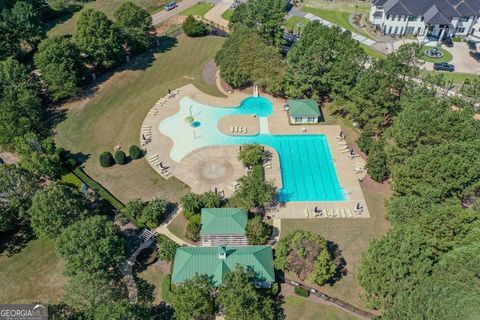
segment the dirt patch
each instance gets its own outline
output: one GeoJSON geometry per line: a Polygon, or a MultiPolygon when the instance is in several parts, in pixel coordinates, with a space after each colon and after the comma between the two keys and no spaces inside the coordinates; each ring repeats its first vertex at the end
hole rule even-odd
{"type": "Polygon", "coordinates": [[[214,85],[215,85],[216,81],[217,66],[216,65],[214,59],[211,59],[204,67],[202,71],[202,76],[204,80],[207,84],[214,85]]]}

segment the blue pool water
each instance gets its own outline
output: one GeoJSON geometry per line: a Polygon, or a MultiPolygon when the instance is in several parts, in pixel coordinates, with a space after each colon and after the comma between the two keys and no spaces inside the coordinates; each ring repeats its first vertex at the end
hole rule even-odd
{"type": "Polygon", "coordinates": [[[163,120],[160,124],[159,130],[175,142],[170,155],[173,160],[180,162],[182,158],[195,149],[213,145],[236,145],[248,143],[257,143],[269,146],[275,149],[279,155],[283,187],[279,192],[279,200],[283,202],[300,201],[340,201],[345,199],[343,192],[338,181],[325,135],[274,135],[264,132],[254,136],[229,136],[222,133],[218,130],[217,123],[223,117],[228,115],[253,114],[260,118],[269,116],[272,112],[272,104],[268,99],[261,97],[250,97],[243,100],[240,106],[220,108],[201,104],[185,96],[180,102],[180,110],[175,114],[163,120]],[[191,126],[185,123],[185,119],[191,112],[197,125],[191,126]]]}

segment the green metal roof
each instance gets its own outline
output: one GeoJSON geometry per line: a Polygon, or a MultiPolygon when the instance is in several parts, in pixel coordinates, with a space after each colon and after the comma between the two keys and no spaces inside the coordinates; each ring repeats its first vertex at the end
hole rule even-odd
{"type": "Polygon", "coordinates": [[[296,100],[290,99],[287,101],[289,108],[289,112],[291,116],[296,117],[306,117],[321,116],[321,114],[318,105],[316,101],[312,99],[304,99],[296,100]]]}
{"type": "Polygon", "coordinates": [[[245,230],[248,219],[247,213],[243,210],[238,208],[203,208],[201,211],[201,228],[200,235],[221,235],[225,234],[232,235],[245,235],[245,230]]]}
{"type": "Polygon", "coordinates": [[[172,278],[172,283],[176,284],[181,283],[197,274],[207,274],[215,285],[221,284],[225,274],[234,270],[237,264],[247,268],[252,268],[255,274],[255,281],[275,282],[275,278],[273,264],[273,256],[271,246],[241,246],[239,247],[181,247],[177,248],[173,265],[172,278]],[[225,259],[220,258],[220,253],[226,253],[225,259]]]}

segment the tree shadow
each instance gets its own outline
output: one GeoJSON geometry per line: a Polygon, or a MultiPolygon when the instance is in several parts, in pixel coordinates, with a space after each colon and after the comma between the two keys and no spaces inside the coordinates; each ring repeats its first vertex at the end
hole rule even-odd
{"type": "Polygon", "coordinates": [[[37,238],[35,236],[33,230],[29,227],[26,226],[21,228],[0,234],[0,254],[6,252],[9,257],[19,252],[28,245],[29,242],[37,238]]]}
{"type": "Polygon", "coordinates": [[[155,285],[149,283],[144,279],[141,278],[137,276],[133,276],[135,277],[135,281],[137,286],[138,302],[143,303],[147,303],[149,304],[153,302],[155,297],[155,285]]]}
{"type": "Polygon", "coordinates": [[[174,310],[172,306],[162,301],[159,305],[153,306],[150,311],[151,311],[150,318],[152,320],[173,320],[174,318],[174,310]]]}
{"type": "Polygon", "coordinates": [[[332,241],[327,241],[327,249],[329,252],[331,256],[336,267],[336,271],[334,275],[327,283],[331,285],[338,281],[343,277],[347,275],[347,270],[346,266],[347,266],[346,260],[342,257],[342,252],[337,244],[332,241]]]}

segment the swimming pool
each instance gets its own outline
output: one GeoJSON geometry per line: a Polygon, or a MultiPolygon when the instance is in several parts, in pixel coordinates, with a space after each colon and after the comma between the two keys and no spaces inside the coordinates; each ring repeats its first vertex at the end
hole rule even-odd
{"type": "Polygon", "coordinates": [[[175,114],[163,120],[159,126],[160,131],[174,141],[170,156],[175,161],[180,162],[182,158],[195,149],[213,145],[236,145],[248,143],[257,143],[269,146],[275,149],[279,155],[282,180],[282,188],[279,192],[279,200],[283,202],[302,201],[341,201],[346,199],[339,184],[325,135],[271,135],[263,129],[257,136],[228,136],[219,131],[217,124],[220,119],[228,115],[254,114],[260,118],[269,116],[272,112],[272,104],[268,99],[261,97],[249,97],[243,100],[240,106],[220,108],[201,104],[187,97],[180,99],[180,110],[175,114]],[[185,122],[185,118],[191,115],[195,118],[196,125],[191,126],[185,122]]]}

